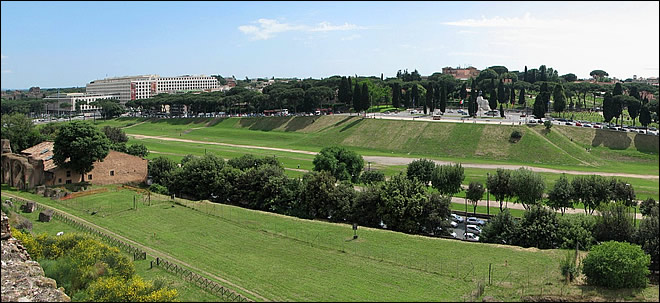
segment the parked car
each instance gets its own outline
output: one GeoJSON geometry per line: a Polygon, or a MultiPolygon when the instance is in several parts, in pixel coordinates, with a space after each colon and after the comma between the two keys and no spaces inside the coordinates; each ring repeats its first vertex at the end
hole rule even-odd
{"type": "Polygon", "coordinates": [[[584,124],[583,127],[587,127],[590,128],[593,126],[590,124],[584,124]]]}
{"type": "Polygon", "coordinates": [[[600,125],[596,124],[592,126],[594,127],[592,128],[596,128],[599,129],[602,127],[600,125]]]}
{"type": "Polygon", "coordinates": [[[565,122],[565,125],[573,125],[573,123],[571,122],[565,122]]]}
{"type": "Polygon", "coordinates": [[[582,126],[582,123],[578,121],[576,121],[575,124],[575,126],[582,126]]]}
{"type": "Polygon", "coordinates": [[[467,218],[467,223],[470,224],[481,225],[481,226],[485,225],[485,221],[477,218],[475,217],[471,217],[467,218]]]}
{"type": "Polygon", "coordinates": [[[458,225],[458,223],[454,221],[450,221],[450,224],[452,228],[456,228],[458,225]]]}
{"type": "Polygon", "coordinates": [[[477,236],[472,233],[465,233],[464,236],[465,240],[473,242],[478,242],[479,240],[479,236],[477,236]]]}
{"type": "Polygon", "coordinates": [[[458,215],[452,213],[450,217],[452,221],[459,222],[457,223],[462,223],[464,220],[464,218],[458,215]]]}
{"type": "Polygon", "coordinates": [[[466,231],[470,233],[475,233],[473,234],[479,235],[480,234],[482,230],[479,226],[470,224],[466,226],[466,231]]]}
{"type": "Polygon", "coordinates": [[[449,235],[452,236],[453,238],[457,238],[457,233],[455,232],[453,232],[449,235]]]}

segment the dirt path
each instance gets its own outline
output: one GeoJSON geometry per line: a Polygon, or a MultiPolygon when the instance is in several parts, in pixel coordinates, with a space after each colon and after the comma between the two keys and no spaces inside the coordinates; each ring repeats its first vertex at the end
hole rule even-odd
{"type": "Polygon", "coordinates": [[[239,289],[264,301],[271,301],[252,291],[246,289],[227,280],[195,267],[189,264],[160,251],[150,248],[132,240],[83,219],[57,208],[46,205],[42,203],[8,193],[3,193],[3,195],[32,202],[38,203],[46,208],[56,210],[66,214],[71,217],[104,232],[105,233],[139,248],[147,252],[150,256],[163,258],[185,266],[199,273],[201,273],[230,285],[234,288],[239,289]]]}
{"type": "MultiPolygon", "coordinates": [[[[460,163],[463,167],[489,169],[495,169],[499,168],[515,170],[523,167],[536,172],[557,173],[564,173],[574,175],[588,175],[597,174],[603,176],[624,177],[659,180],[660,176],[656,175],[644,175],[620,173],[562,170],[538,167],[519,165],[493,164],[460,163]]],[[[161,140],[194,143],[216,145],[256,149],[281,151],[285,152],[306,154],[311,155],[316,155],[316,152],[279,148],[224,143],[174,138],[159,136],[138,135],[128,134],[137,139],[157,139],[161,140]]],[[[374,156],[363,156],[365,161],[383,165],[406,165],[417,159],[415,158],[396,157],[374,156]]],[[[437,164],[443,165],[448,164],[453,164],[453,162],[446,161],[432,160],[437,164]]]]}

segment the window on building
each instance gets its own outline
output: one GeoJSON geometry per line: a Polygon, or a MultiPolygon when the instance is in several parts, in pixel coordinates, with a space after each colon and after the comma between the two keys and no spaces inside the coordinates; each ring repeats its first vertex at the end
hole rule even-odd
{"type": "Polygon", "coordinates": [[[110,172],[110,176],[114,176],[114,170],[111,170],[110,172]]]}
{"type": "Polygon", "coordinates": [[[68,179],[67,181],[66,179],[66,184],[71,184],[72,182],[72,180],[68,179]]]}
{"type": "Polygon", "coordinates": [[[60,178],[58,178],[58,183],[62,184],[60,183],[62,183],[62,179],[60,178]]]}
{"type": "Polygon", "coordinates": [[[71,172],[69,171],[66,172],[66,177],[70,177],[71,176],[71,172]]]}
{"type": "Polygon", "coordinates": [[[92,180],[92,174],[89,174],[88,176],[88,180],[92,180]]]}

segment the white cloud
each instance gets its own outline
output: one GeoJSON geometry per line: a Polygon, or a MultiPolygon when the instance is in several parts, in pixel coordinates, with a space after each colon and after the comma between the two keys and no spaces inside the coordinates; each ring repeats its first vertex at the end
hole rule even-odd
{"type": "Polygon", "coordinates": [[[492,18],[487,18],[482,16],[480,20],[474,19],[467,19],[450,22],[446,22],[443,24],[449,25],[467,27],[496,27],[519,28],[555,28],[559,25],[566,26],[574,26],[575,24],[571,20],[551,19],[544,20],[531,17],[531,14],[528,12],[521,18],[516,17],[508,18],[496,16],[492,18]]]}
{"type": "Polygon", "coordinates": [[[269,39],[275,36],[275,34],[290,31],[316,32],[345,31],[365,29],[367,28],[353,24],[345,23],[342,25],[333,25],[328,22],[322,22],[315,26],[301,25],[296,25],[285,23],[280,23],[279,21],[272,19],[262,19],[257,20],[258,26],[252,25],[242,25],[238,27],[240,31],[249,36],[254,40],[264,40],[269,39]]]}

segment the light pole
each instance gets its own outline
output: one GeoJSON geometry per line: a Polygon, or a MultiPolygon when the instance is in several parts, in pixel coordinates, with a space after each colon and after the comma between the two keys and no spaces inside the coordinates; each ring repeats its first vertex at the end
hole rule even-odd
{"type": "Polygon", "coordinates": [[[370,164],[371,162],[370,161],[368,162],[369,168],[368,170],[370,171],[371,169],[370,168],[370,164]]]}
{"type": "MultiPolygon", "coordinates": [[[[487,188],[487,214],[489,217],[490,219],[489,210],[489,190],[488,185],[487,188]]],[[[486,185],[487,185],[488,179],[490,174],[489,173],[488,171],[487,173],[487,178],[486,185]]]]}

